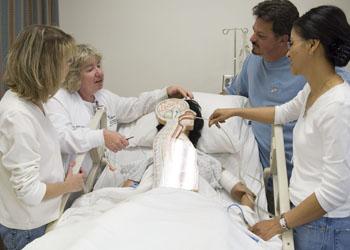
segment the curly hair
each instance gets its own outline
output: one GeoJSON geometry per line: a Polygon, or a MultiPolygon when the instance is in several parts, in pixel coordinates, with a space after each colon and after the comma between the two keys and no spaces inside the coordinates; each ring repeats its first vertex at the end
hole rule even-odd
{"type": "Polygon", "coordinates": [[[69,68],[69,71],[64,82],[63,83],[63,88],[69,91],[70,92],[74,92],[79,90],[81,85],[81,70],[84,65],[90,60],[95,58],[98,62],[102,60],[102,56],[95,48],[90,45],[86,44],[78,44],[76,49],[69,68]]]}
{"type": "Polygon", "coordinates": [[[264,20],[264,21],[273,23],[273,32],[279,36],[286,35],[290,36],[291,31],[294,21],[299,17],[299,13],[296,7],[290,1],[286,0],[268,0],[261,2],[253,8],[253,15],[264,20]]]}

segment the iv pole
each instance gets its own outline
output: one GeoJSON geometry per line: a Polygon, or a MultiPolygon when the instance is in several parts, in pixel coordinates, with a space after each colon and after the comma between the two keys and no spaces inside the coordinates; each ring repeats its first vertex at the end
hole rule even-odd
{"type": "MultiPolygon", "coordinates": [[[[234,72],[233,76],[235,76],[237,73],[237,31],[239,31],[243,33],[244,34],[248,33],[248,29],[246,28],[224,28],[226,29],[222,29],[222,31],[223,35],[227,35],[232,31],[233,31],[234,37],[234,56],[233,60],[234,68],[233,67],[234,72]]],[[[222,90],[224,90],[226,80],[224,74],[223,79],[222,86],[222,90]]]]}

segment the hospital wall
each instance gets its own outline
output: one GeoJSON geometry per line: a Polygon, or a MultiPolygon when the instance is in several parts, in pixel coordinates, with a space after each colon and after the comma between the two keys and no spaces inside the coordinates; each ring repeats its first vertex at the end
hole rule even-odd
{"type": "MultiPolygon", "coordinates": [[[[233,74],[233,33],[224,36],[222,32],[222,28],[245,27],[249,29],[248,38],[251,34],[254,20],[251,8],[261,1],[255,0],[244,1],[240,0],[100,0],[59,0],[60,16],[60,25],[66,31],[74,35],[79,43],[90,43],[103,53],[103,66],[105,73],[105,87],[120,95],[127,96],[136,95],[140,92],[157,88],[171,84],[181,84],[192,90],[216,93],[221,91],[222,74],[233,74]]],[[[341,7],[350,19],[350,0],[345,0],[292,0],[302,14],[312,7],[323,4],[332,4],[341,7]]],[[[241,33],[237,32],[237,49],[241,48],[241,33]]]]}

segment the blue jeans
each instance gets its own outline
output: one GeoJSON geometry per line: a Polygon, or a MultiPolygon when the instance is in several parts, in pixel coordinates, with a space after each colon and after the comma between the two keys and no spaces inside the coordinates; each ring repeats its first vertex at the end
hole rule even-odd
{"type": "Polygon", "coordinates": [[[9,250],[19,250],[23,248],[29,243],[37,238],[41,236],[45,233],[46,225],[34,229],[28,230],[24,230],[14,229],[8,228],[0,224],[0,236],[6,249],[9,250]]]}
{"type": "Polygon", "coordinates": [[[350,217],[340,218],[334,218],[322,217],[322,218],[294,229],[294,234],[295,250],[307,250],[311,249],[324,250],[341,250],[350,249],[350,217]]]}

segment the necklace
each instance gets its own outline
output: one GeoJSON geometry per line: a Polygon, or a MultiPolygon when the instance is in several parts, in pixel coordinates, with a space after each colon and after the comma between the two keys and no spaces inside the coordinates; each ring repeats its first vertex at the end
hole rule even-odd
{"type": "Polygon", "coordinates": [[[337,75],[333,75],[327,80],[318,87],[320,88],[314,89],[311,88],[311,90],[307,98],[304,115],[305,116],[307,112],[320,96],[322,95],[330,89],[335,86],[339,84],[339,81],[342,79],[337,75]]]}

